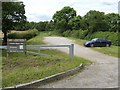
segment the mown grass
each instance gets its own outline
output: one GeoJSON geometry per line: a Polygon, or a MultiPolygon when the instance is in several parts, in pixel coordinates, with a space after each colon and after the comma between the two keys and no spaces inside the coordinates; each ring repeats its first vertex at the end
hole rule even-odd
{"type": "MultiPolygon", "coordinates": [[[[92,49],[100,52],[108,55],[116,57],[120,57],[118,54],[118,48],[120,47],[112,45],[111,47],[91,47],[93,48],[89,47],[92,49]]],[[[83,44],[87,41],[85,40],[79,39],[70,37],[68,38],[71,39],[76,43],[83,46],[83,44]]]]}
{"type": "Polygon", "coordinates": [[[55,50],[42,50],[41,53],[44,53],[49,55],[47,56],[31,55],[27,54],[26,56],[24,53],[10,53],[8,61],[5,56],[5,51],[3,51],[3,55],[2,70],[2,85],[3,87],[7,87],[16,85],[24,83],[27,83],[36,80],[52,75],[61,72],[66,71],[80,65],[81,63],[86,64],[90,64],[91,62],[84,59],[82,58],[76,57],[75,56],[73,61],[69,60],[68,55],[65,53],[55,50]]]}

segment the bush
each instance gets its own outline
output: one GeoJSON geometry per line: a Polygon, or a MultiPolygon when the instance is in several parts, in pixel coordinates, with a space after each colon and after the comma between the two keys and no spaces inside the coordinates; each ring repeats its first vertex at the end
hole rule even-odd
{"type": "Polygon", "coordinates": [[[88,30],[79,30],[79,37],[80,39],[84,39],[88,34],[88,30]]]}
{"type": "Polygon", "coordinates": [[[34,37],[38,34],[38,30],[34,29],[33,30],[29,30],[25,32],[21,33],[23,31],[19,32],[16,32],[8,34],[8,38],[11,39],[27,39],[27,40],[34,37]]]}
{"type": "Polygon", "coordinates": [[[66,30],[68,31],[63,32],[63,36],[66,37],[70,37],[71,30],[66,30]]]}
{"type": "Polygon", "coordinates": [[[75,38],[79,38],[79,30],[73,30],[70,32],[70,36],[75,38]]]}

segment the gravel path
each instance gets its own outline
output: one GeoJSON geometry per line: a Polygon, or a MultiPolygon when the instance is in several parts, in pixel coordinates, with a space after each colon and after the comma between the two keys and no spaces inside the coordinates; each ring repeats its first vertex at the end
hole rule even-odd
{"type": "MultiPolygon", "coordinates": [[[[45,43],[54,45],[65,44],[69,44],[74,43],[75,45],[75,55],[78,56],[79,56],[92,61],[93,62],[95,62],[91,65],[86,67],[83,71],[79,73],[64,79],[54,82],[41,86],[39,87],[42,88],[105,88],[118,87],[118,58],[113,57],[100,53],[96,51],[94,51],[89,48],[88,48],[75,44],[73,41],[66,38],[60,37],[46,37],[44,40],[45,43]]],[[[68,49],[66,48],[60,48],[58,49],[64,52],[68,53],[68,49]]]]}

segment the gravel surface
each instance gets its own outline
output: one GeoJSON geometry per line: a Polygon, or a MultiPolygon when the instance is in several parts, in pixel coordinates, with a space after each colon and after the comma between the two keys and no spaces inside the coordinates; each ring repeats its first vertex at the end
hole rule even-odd
{"type": "MultiPolygon", "coordinates": [[[[44,40],[45,43],[53,45],[68,44],[72,44],[72,42],[75,46],[75,50],[74,52],[76,56],[79,56],[92,61],[94,63],[89,66],[88,66],[81,72],[72,76],[65,78],[64,79],[41,86],[39,87],[42,88],[109,88],[118,87],[118,58],[117,58],[100,53],[96,51],[89,49],[91,48],[86,48],[86,47],[75,44],[73,41],[66,38],[60,37],[46,37],[44,40]]],[[[66,48],[55,48],[62,51],[68,53],[68,49],[66,48]]]]}

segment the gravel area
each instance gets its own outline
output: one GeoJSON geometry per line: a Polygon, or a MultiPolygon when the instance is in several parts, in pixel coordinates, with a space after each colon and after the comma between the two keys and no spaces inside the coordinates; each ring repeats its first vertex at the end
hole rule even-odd
{"type": "MultiPolygon", "coordinates": [[[[39,87],[42,88],[114,88],[118,87],[118,58],[106,55],[90,49],[91,48],[86,48],[86,47],[75,44],[73,41],[63,37],[46,37],[44,40],[45,43],[53,45],[68,44],[74,44],[75,46],[75,52],[74,50],[75,55],[89,60],[93,62],[94,63],[88,66],[81,72],[72,76],[65,78],[61,80],[56,81],[39,87]]],[[[68,49],[66,48],[55,48],[57,49],[64,52],[68,53],[68,49]]]]}

